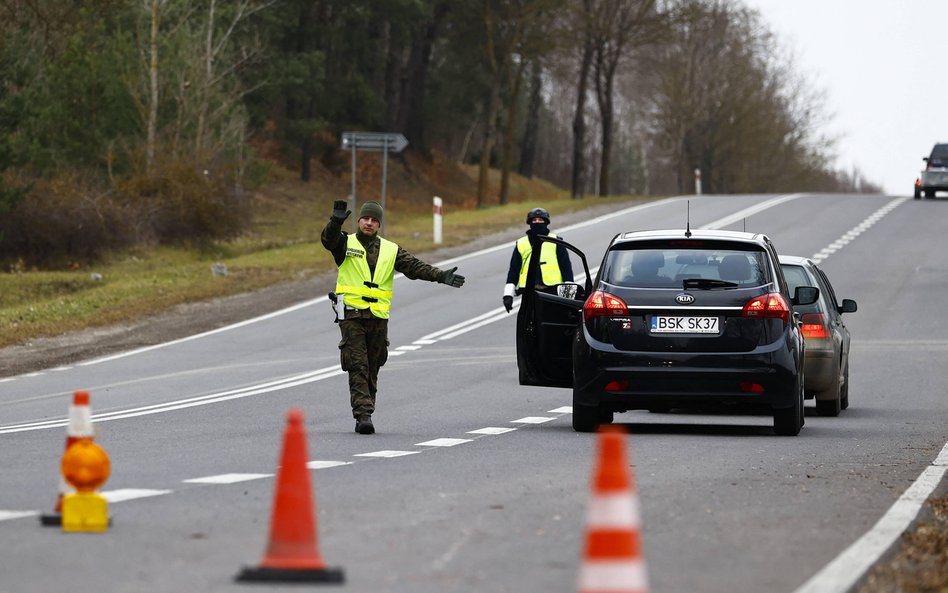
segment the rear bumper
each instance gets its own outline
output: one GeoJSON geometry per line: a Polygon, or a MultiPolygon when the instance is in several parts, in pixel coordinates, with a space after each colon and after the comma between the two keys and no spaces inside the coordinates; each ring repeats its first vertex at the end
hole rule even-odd
{"type": "Polygon", "coordinates": [[[798,395],[798,353],[781,341],[746,353],[679,353],[619,352],[607,344],[588,345],[581,338],[574,352],[574,405],[599,406],[618,411],[659,407],[701,407],[716,406],[746,409],[774,409],[794,406],[798,395]],[[760,386],[762,392],[751,392],[750,385],[760,386]]]}
{"type": "Polygon", "coordinates": [[[948,169],[935,169],[922,171],[920,175],[921,189],[948,190],[948,169]]]}
{"type": "Polygon", "coordinates": [[[832,350],[817,350],[807,346],[804,358],[804,380],[806,395],[808,399],[813,397],[813,392],[826,390],[830,387],[835,377],[840,372],[832,350]]]}

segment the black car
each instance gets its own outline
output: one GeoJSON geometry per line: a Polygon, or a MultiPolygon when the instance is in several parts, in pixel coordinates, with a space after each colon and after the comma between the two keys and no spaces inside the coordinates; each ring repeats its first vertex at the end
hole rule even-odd
{"type": "Polygon", "coordinates": [[[573,388],[572,424],[575,431],[588,432],[613,420],[614,413],[637,409],[665,412],[673,408],[720,408],[744,411],[762,411],[773,415],[776,434],[797,435],[803,424],[804,377],[803,370],[804,340],[791,307],[814,302],[820,293],[816,287],[800,287],[792,297],[772,243],[765,235],[737,231],[680,230],[628,232],[614,237],[606,251],[594,283],[591,279],[584,253],[559,239],[541,238],[561,244],[581,259],[586,272],[585,286],[569,283],[548,288],[538,283],[539,249],[534,250],[518,317],[517,348],[521,384],[573,388]]]}
{"type": "Polygon", "coordinates": [[[814,303],[794,306],[794,311],[800,315],[800,323],[805,342],[804,368],[805,372],[805,394],[807,399],[815,399],[817,412],[822,416],[838,416],[841,410],[849,407],[849,369],[850,333],[843,319],[843,314],[857,311],[857,303],[851,299],[844,299],[839,303],[829,279],[820,267],[809,258],[784,255],[780,255],[779,260],[791,291],[798,286],[814,286],[820,289],[819,298],[814,303]]]}

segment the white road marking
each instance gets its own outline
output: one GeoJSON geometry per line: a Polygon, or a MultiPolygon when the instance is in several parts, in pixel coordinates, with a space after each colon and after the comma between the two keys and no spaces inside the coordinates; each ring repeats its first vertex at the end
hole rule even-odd
{"type": "Polygon", "coordinates": [[[509,427],[486,427],[476,430],[468,431],[468,434],[498,435],[517,430],[517,428],[509,427]]]}
{"type": "Polygon", "coordinates": [[[36,516],[41,513],[38,511],[22,511],[0,510],[0,521],[23,518],[25,517],[36,516]]]}
{"type": "Polygon", "coordinates": [[[414,351],[419,349],[423,346],[416,344],[411,344],[409,345],[404,345],[397,347],[397,350],[404,351],[414,351]]]}
{"type": "Polygon", "coordinates": [[[354,462],[338,461],[328,461],[315,460],[307,462],[306,466],[310,469],[325,469],[348,465],[350,465],[354,462]]]}
{"type": "Polygon", "coordinates": [[[551,421],[556,418],[550,417],[526,417],[516,420],[512,420],[511,423],[532,424],[539,424],[551,421]]]}
{"type": "Polygon", "coordinates": [[[869,531],[840,554],[793,593],[846,593],[868,569],[872,567],[914,520],[923,504],[939,484],[948,469],[948,442],[938,456],[869,531]]]}
{"type": "Polygon", "coordinates": [[[444,438],[440,438],[420,443],[416,443],[415,446],[445,447],[450,447],[465,443],[472,442],[472,439],[444,438]]]}
{"type": "Polygon", "coordinates": [[[548,413],[560,413],[567,414],[572,413],[572,406],[564,406],[551,410],[549,410],[548,413]]]}
{"type": "Polygon", "coordinates": [[[902,203],[911,199],[907,197],[902,197],[893,200],[872,214],[859,224],[827,247],[814,254],[810,259],[818,264],[843,247],[902,203]]]}
{"type": "Polygon", "coordinates": [[[699,228],[711,230],[717,230],[739,221],[747,217],[785,202],[797,199],[806,195],[803,193],[796,193],[776,197],[766,201],[754,205],[702,226],[699,228]]]}
{"type": "Polygon", "coordinates": [[[114,503],[143,498],[163,495],[172,493],[172,490],[135,489],[120,489],[109,491],[99,492],[110,503],[114,503]]]}
{"type": "Polygon", "coordinates": [[[386,450],[372,452],[353,455],[359,457],[384,458],[391,458],[416,454],[420,453],[420,451],[408,451],[386,450]]]}
{"type": "Polygon", "coordinates": [[[225,474],[182,480],[183,483],[218,484],[230,484],[272,477],[274,474],[237,473],[236,473],[225,474]]]}

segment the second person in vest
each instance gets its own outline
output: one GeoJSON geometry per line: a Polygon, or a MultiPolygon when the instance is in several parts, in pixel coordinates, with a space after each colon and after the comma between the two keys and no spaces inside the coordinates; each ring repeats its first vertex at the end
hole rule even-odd
{"type": "MultiPolygon", "coordinates": [[[[532,251],[541,242],[535,238],[539,235],[554,237],[558,236],[549,231],[550,215],[544,208],[534,208],[527,213],[526,222],[530,227],[524,236],[517,241],[512,254],[503,295],[503,303],[508,313],[512,310],[513,298],[525,287],[528,267],[532,251]]],[[[544,285],[549,286],[573,281],[573,273],[570,260],[566,248],[550,242],[543,242],[540,246],[540,266],[541,280],[544,285]]]]}
{"type": "Polygon", "coordinates": [[[460,287],[464,282],[464,277],[454,272],[458,269],[443,270],[423,262],[393,242],[377,236],[383,216],[382,207],[375,201],[366,202],[360,210],[357,233],[349,234],[342,230],[342,225],[350,213],[345,200],[336,200],[331,217],[321,234],[321,242],[332,254],[338,269],[335,291],[337,299],[337,315],[342,338],[339,344],[342,370],[348,373],[352,414],[356,421],[355,431],[360,434],[373,434],[375,430],[371,415],[375,412],[378,372],[388,358],[387,326],[394,289],[394,274],[399,272],[409,279],[418,279],[460,287]]]}

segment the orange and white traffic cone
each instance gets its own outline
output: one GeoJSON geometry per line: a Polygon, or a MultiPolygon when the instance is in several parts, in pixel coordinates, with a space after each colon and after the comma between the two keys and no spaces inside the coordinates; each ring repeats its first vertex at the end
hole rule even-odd
{"type": "Polygon", "coordinates": [[[625,434],[615,426],[605,426],[600,431],[598,438],[598,462],[592,485],[592,497],[587,513],[587,530],[584,561],[580,569],[578,586],[580,593],[646,593],[648,589],[647,575],[639,531],[641,523],[637,496],[627,459],[625,434]]]}
{"type": "Polygon", "coordinates": [[[334,583],[342,583],[345,577],[341,568],[327,568],[318,551],[314,505],[307,460],[307,450],[302,411],[293,408],[288,414],[280,465],[277,476],[275,498],[271,521],[270,540],[263,560],[257,568],[245,567],[236,577],[236,581],[268,581],[334,583]]]}
{"type": "MultiPolygon", "coordinates": [[[[86,391],[76,391],[73,395],[73,401],[68,410],[68,416],[67,433],[64,451],[69,449],[71,445],[81,440],[94,440],[94,430],[91,416],[90,401],[90,394],[86,391]]],[[[40,519],[42,526],[62,526],[62,504],[64,496],[75,491],[66,481],[64,477],[60,475],[59,493],[52,514],[41,514],[40,519]]]]}

